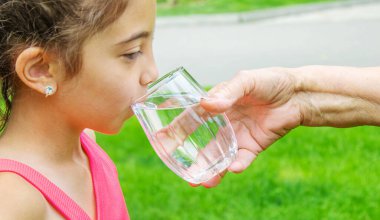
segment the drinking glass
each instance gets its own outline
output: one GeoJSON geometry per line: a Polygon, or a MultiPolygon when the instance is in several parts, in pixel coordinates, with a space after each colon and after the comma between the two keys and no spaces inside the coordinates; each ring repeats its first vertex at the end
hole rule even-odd
{"type": "Polygon", "coordinates": [[[236,157],[238,147],[234,132],[228,119],[225,114],[212,115],[204,110],[200,105],[201,98],[207,97],[207,93],[202,88],[184,68],[181,67],[165,75],[149,86],[147,94],[136,101],[132,106],[132,108],[156,153],[161,159],[172,171],[185,180],[194,184],[206,182],[226,169],[236,157]]]}

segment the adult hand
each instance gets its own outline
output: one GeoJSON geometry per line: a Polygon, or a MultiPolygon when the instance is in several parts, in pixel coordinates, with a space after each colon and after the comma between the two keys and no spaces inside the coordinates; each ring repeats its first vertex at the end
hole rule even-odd
{"type": "MultiPolygon", "coordinates": [[[[292,129],[300,125],[302,118],[297,96],[295,91],[296,83],[294,76],[290,74],[288,70],[284,68],[272,68],[247,71],[242,71],[230,81],[221,83],[209,91],[209,97],[201,101],[201,106],[207,111],[216,114],[225,112],[229,118],[235,132],[239,148],[236,160],[230,166],[228,170],[235,173],[239,173],[245,170],[257,156],[261,152],[292,129]]],[[[218,185],[225,172],[207,182],[200,184],[206,187],[212,187],[218,185]]]]}
{"type": "MultiPolygon", "coordinates": [[[[239,149],[236,161],[231,164],[228,170],[237,173],[244,171],[252,162],[258,154],[294,128],[300,125],[318,127],[318,126],[347,127],[366,125],[380,126],[380,91],[377,86],[380,79],[380,67],[357,68],[353,67],[325,66],[306,66],[292,69],[282,68],[272,68],[248,71],[243,71],[231,80],[218,85],[209,92],[209,97],[201,102],[201,106],[207,111],[214,113],[226,112],[236,133],[239,149]]],[[[208,187],[216,186],[224,174],[224,173],[201,185],[208,187]]]]}

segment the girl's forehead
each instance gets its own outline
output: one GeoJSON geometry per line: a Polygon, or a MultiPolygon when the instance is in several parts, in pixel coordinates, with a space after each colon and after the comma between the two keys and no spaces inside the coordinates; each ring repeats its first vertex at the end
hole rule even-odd
{"type": "Polygon", "coordinates": [[[152,32],[154,28],[155,23],[156,9],[156,1],[152,0],[130,0],[127,7],[124,12],[116,21],[106,28],[105,33],[109,35],[113,38],[121,37],[124,38],[128,35],[133,35],[139,32],[152,32]]]}

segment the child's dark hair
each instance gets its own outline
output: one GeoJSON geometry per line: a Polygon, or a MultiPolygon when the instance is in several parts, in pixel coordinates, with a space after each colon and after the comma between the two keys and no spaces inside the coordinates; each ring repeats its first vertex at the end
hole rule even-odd
{"type": "Polygon", "coordinates": [[[29,47],[34,46],[42,47],[47,51],[54,52],[63,60],[66,72],[71,76],[77,73],[81,67],[81,52],[83,42],[97,32],[101,31],[107,26],[119,18],[126,8],[128,0],[0,0],[0,62],[1,92],[5,105],[1,116],[0,131],[4,129],[7,123],[12,107],[12,99],[15,93],[17,85],[17,79],[14,68],[16,58],[21,51],[29,47]]]}

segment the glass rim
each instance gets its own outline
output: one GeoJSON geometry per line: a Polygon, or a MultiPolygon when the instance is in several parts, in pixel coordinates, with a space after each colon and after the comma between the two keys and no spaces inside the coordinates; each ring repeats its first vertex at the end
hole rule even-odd
{"type": "Polygon", "coordinates": [[[132,105],[134,105],[138,103],[140,103],[149,96],[160,88],[161,86],[174,79],[180,74],[184,74],[188,76],[190,76],[187,72],[185,68],[182,66],[181,66],[167,73],[161,77],[157,80],[148,85],[148,89],[147,93],[143,96],[134,101],[132,105]]]}

